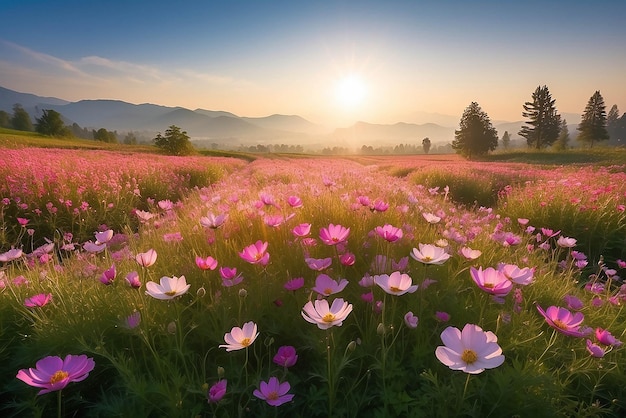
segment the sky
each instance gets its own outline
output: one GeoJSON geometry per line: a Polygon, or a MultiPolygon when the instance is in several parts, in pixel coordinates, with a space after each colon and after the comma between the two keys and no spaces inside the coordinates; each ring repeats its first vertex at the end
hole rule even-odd
{"type": "Polygon", "coordinates": [[[458,120],[470,102],[477,102],[493,121],[522,121],[522,107],[538,86],[548,86],[559,112],[581,114],[594,91],[600,90],[608,110],[614,104],[626,112],[626,1],[528,0],[355,1],[309,0],[188,1],[134,0],[0,0],[0,86],[17,91],[75,101],[86,99],[115,99],[137,104],[144,103],[228,111],[240,116],[259,117],[274,114],[299,115],[313,122],[332,127],[348,126],[357,121],[383,124],[438,122],[438,115],[450,115],[458,120]]]}

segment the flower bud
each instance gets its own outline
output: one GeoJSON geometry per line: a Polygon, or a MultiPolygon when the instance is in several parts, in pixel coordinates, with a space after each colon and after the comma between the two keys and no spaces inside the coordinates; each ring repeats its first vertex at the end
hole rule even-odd
{"type": "Polygon", "coordinates": [[[347,349],[348,351],[353,352],[356,348],[356,341],[353,340],[348,344],[347,349]]]}
{"type": "Polygon", "coordinates": [[[384,323],[379,323],[376,330],[377,334],[382,335],[386,334],[385,333],[385,328],[383,324],[384,323]]]}
{"type": "Polygon", "coordinates": [[[223,378],[225,373],[225,369],[223,367],[219,366],[217,368],[217,374],[219,379],[221,379],[223,378]]]}
{"type": "Polygon", "coordinates": [[[175,321],[171,321],[167,326],[167,332],[171,334],[175,334],[177,329],[177,326],[175,321]]]}
{"type": "Polygon", "coordinates": [[[243,289],[240,289],[238,293],[239,297],[244,298],[248,297],[247,296],[247,290],[242,288],[243,289]]]}

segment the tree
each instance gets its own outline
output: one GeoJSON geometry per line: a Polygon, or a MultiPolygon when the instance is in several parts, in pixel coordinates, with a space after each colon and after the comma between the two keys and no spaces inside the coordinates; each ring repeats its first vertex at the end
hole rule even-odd
{"type": "Polygon", "coordinates": [[[138,142],[136,135],[132,131],[127,133],[123,141],[124,144],[129,145],[136,145],[138,142]]]}
{"type": "Polygon", "coordinates": [[[567,124],[567,122],[564,118],[561,122],[559,137],[558,138],[553,145],[554,149],[562,151],[568,149],[570,139],[569,130],[567,124]]]}
{"type": "Polygon", "coordinates": [[[452,144],[452,148],[462,155],[470,159],[474,156],[484,155],[490,151],[495,150],[498,144],[498,135],[496,130],[492,125],[488,116],[480,107],[477,102],[473,102],[465,109],[460,122],[460,129],[455,131],[455,138],[452,144]]]}
{"type": "Polygon", "coordinates": [[[556,113],[555,101],[551,96],[546,85],[542,86],[538,86],[532,96],[533,102],[526,102],[523,106],[524,110],[522,116],[531,120],[524,123],[530,126],[522,126],[519,135],[526,138],[528,146],[540,149],[551,145],[558,139],[560,128],[560,116],[556,113]]]}
{"type": "Polygon", "coordinates": [[[54,110],[49,110],[43,109],[41,118],[36,118],[36,123],[35,127],[37,132],[49,136],[67,136],[69,130],[65,126],[62,119],[60,114],[54,110]]]}
{"type": "Polygon", "coordinates": [[[581,121],[577,129],[580,133],[577,138],[579,141],[588,143],[590,147],[593,147],[594,142],[610,139],[607,129],[607,119],[605,103],[600,91],[596,91],[589,100],[582,116],[581,121]]]}
{"type": "Polygon", "coordinates": [[[615,103],[611,108],[607,115],[607,129],[610,139],[612,145],[618,144],[623,134],[620,128],[620,113],[617,105],[615,103]]]}
{"type": "Polygon", "coordinates": [[[509,148],[510,144],[510,136],[508,132],[509,131],[505,131],[502,137],[501,141],[504,149],[506,150],[509,148]]]}
{"type": "Polygon", "coordinates": [[[111,132],[105,129],[105,128],[101,128],[97,131],[93,130],[93,136],[94,140],[110,143],[117,143],[118,141],[117,136],[115,132],[111,132]]]}
{"type": "Polygon", "coordinates": [[[158,148],[160,148],[169,154],[176,155],[188,155],[193,153],[193,146],[190,141],[190,137],[188,136],[186,131],[180,131],[182,129],[172,124],[165,132],[164,136],[159,132],[153,141],[158,148]]]}
{"type": "Polygon", "coordinates": [[[13,107],[13,115],[11,121],[11,125],[13,129],[24,131],[33,131],[33,125],[29,114],[23,108],[20,104],[15,104],[13,107]]]}
{"type": "Polygon", "coordinates": [[[11,116],[5,111],[0,110],[0,127],[3,128],[10,128],[11,126],[11,116]]]}
{"type": "Polygon", "coordinates": [[[425,154],[428,154],[430,150],[431,146],[431,142],[429,138],[427,137],[423,139],[422,144],[423,150],[425,154]]]}

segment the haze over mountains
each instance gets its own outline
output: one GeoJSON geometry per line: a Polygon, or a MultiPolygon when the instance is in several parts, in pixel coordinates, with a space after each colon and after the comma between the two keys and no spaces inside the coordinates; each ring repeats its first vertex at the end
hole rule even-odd
{"type": "MultiPolygon", "coordinates": [[[[433,144],[446,144],[452,141],[461,116],[430,114],[415,115],[415,120],[431,116],[439,123],[419,123],[373,124],[365,122],[358,122],[349,127],[333,129],[316,124],[296,115],[272,115],[264,117],[244,117],[229,112],[201,109],[192,110],[180,107],[170,107],[152,104],[135,104],[114,100],[85,100],[70,102],[62,99],[18,92],[0,87],[0,109],[12,114],[14,104],[19,103],[29,113],[34,124],[36,117],[40,117],[43,109],[52,109],[60,113],[68,125],[75,123],[81,127],[96,130],[102,128],[122,134],[130,131],[138,133],[141,138],[152,138],[158,132],[164,132],[170,125],[175,125],[186,131],[195,143],[202,145],[216,143],[221,145],[284,144],[319,146],[348,146],[375,145],[420,144],[423,138],[428,137],[433,144]]],[[[517,134],[523,122],[492,121],[500,137],[507,130],[513,140],[521,138],[517,134]]],[[[574,133],[581,116],[573,114],[563,114],[571,126],[570,133],[574,133]]]]}

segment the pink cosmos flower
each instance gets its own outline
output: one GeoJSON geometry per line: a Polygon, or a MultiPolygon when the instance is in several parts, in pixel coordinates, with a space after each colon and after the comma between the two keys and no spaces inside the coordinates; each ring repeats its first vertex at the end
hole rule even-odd
{"type": "Polygon", "coordinates": [[[42,388],[37,394],[40,395],[54,391],[62,390],[71,382],[79,382],[86,379],[95,366],[94,360],[84,355],[68,355],[63,359],[56,356],[49,356],[39,360],[36,364],[36,368],[22,369],[18,371],[16,377],[31,386],[42,388]]]}
{"type": "Polygon", "coordinates": [[[88,241],[83,244],[83,249],[88,252],[91,253],[97,253],[101,252],[106,248],[106,244],[101,244],[95,243],[91,241],[88,241]]]}
{"type": "Polygon", "coordinates": [[[371,207],[372,212],[373,211],[382,212],[386,211],[389,207],[389,204],[379,199],[376,199],[373,203],[371,207]]]}
{"type": "Polygon", "coordinates": [[[469,374],[477,374],[482,372],[486,369],[491,369],[502,365],[505,359],[502,350],[498,344],[496,335],[490,331],[484,331],[479,326],[472,324],[466,324],[462,331],[454,327],[448,327],[442,332],[441,337],[444,346],[438,346],[435,351],[437,359],[452,370],[460,370],[469,374]]]}
{"type": "Polygon", "coordinates": [[[328,296],[343,291],[348,284],[348,280],[344,279],[337,281],[325,274],[319,274],[316,279],[315,286],[311,289],[323,296],[328,296]]]}
{"type": "Polygon", "coordinates": [[[484,291],[492,295],[502,297],[507,295],[513,289],[513,283],[501,272],[491,267],[489,267],[483,271],[481,266],[478,270],[474,267],[470,267],[470,274],[476,285],[484,291]]]}
{"type": "Polygon", "coordinates": [[[141,322],[141,315],[139,311],[136,311],[132,313],[132,314],[125,318],[124,325],[125,327],[129,329],[133,329],[137,327],[141,322]]]}
{"type": "Polygon", "coordinates": [[[297,196],[289,196],[287,200],[287,202],[291,207],[295,208],[299,208],[303,206],[302,200],[297,196]]]}
{"type": "Polygon", "coordinates": [[[207,258],[201,258],[203,257],[196,256],[195,261],[197,266],[202,270],[214,270],[216,269],[218,264],[217,260],[210,256],[205,257],[207,258]]]}
{"type": "Polygon", "coordinates": [[[212,229],[216,229],[220,227],[224,224],[227,219],[228,215],[224,214],[214,215],[213,213],[209,213],[206,217],[200,217],[200,223],[203,227],[212,229]]]}
{"type": "Polygon", "coordinates": [[[407,274],[403,274],[397,271],[389,275],[378,275],[374,276],[374,282],[388,294],[399,296],[408,293],[414,293],[417,289],[419,285],[412,285],[412,278],[407,274]]]}
{"type": "Polygon", "coordinates": [[[158,202],[157,204],[160,209],[167,211],[171,210],[174,208],[174,204],[171,200],[167,199],[159,201],[158,202]]]}
{"type": "Polygon", "coordinates": [[[407,327],[413,329],[417,328],[418,323],[419,321],[418,317],[413,314],[413,312],[409,311],[404,316],[404,321],[407,327]]]}
{"type": "Polygon", "coordinates": [[[578,310],[582,309],[584,305],[582,301],[578,298],[576,296],[570,295],[565,295],[563,298],[568,308],[572,310],[578,310]]]}
{"type": "Polygon", "coordinates": [[[305,237],[310,234],[311,226],[311,224],[307,223],[303,223],[298,225],[292,229],[292,233],[297,237],[305,237]]]}
{"type": "Polygon", "coordinates": [[[217,403],[225,396],[227,387],[227,379],[222,379],[217,382],[210,387],[207,393],[207,397],[208,403],[217,403]]]}
{"type": "Polygon", "coordinates": [[[112,238],[114,233],[113,230],[108,229],[104,231],[95,233],[96,243],[97,244],[105,244],[109,242],[112,238]]]}
{"type": "Polygon", "coordinates": [[[110,268],[103,272],[99,278],[100,282],[106,285],[110,285],[113,283],[116,276],[116,268],[114,264],[110,267],[110,268]]]}
{"type": "Polygon", "coordinates": [[[587,339],[586,342],[586,348],[592,357],[600,358],[604,357],[605,353],[604,349],[598,345],[594,343],[589,339],[587,339]]]}
{"type": "Polygon", "coordinates": [[[335,245],[340,243],[346,241],[350,232],[350,228],[346,228],[341,225],[328,224],[330,225],[326,228],[321,228],[319,236],[323,243],[327,245],[335,245]]]}
{"type": "Polygon", "coordinates": [[[545,311],[537,304],[536,307],[539,312],[545,319],[548,324],[555,329],[565,335],[576,337],[583,337],[587,334],[581,330],[580,326],[584,319],[584,316],[580,311],[573,314],[568,310],[562,307],[552,306],[548,307],[545,311]]]}
{"type": "Polygon", "coordinates": [[[339,256],[339,260],[342,265],[347,266],[351,266],[355,264],[356,260],[355,254],[351,253],[347,252],[347,253],[342,254],[339,256]]]}
{"type": "Polygon", "coordinates": [[[330,258],[319,259],[311,258],[305,258],[305,261],[310,269],[318,271],[321,271],[331,266],[332,262],[332,258],[328,257],[330,258]]]}
{"type": "Polygon", "coordinates": [[[498,269],[506,278],[510,280],[514,283],[522,285],[527,285],[532,283],[534,279],[534,268],[530,268],[526,267],[520,269],[517,265],[509,264],[504,264],[502,263],[498,265],[498,269]]]}
{"type": "Polygon", "coordinates": [[[474,260],[478,258],[482,253],[480,250],[475,250],[468,247],[462,247],[459,252],[462,256],[468,260],[474,260]]]}
{"type": "Polygon", "coordinates": [[[307,302],[303,308],[301,313],[304,319],[308,322],[317,325],[319,329],[327,329],[333,326],[341,326],[344,321],[352,310],[352,305],[340,298],[334,300],[330,306],[327,300],[323,299],[307,302]]]}
{"type": "Polygon", "coordinates": [[[150,281],[146,283],[146,294],[156,299],[165,300],[171,300],[186,293],[191,285],[186,283],[185,275],[178,277],[174,276],[172,277],[162,277],[160,280],[160,284],[150,281]]]}
{"type": "Polygon", "coordinates": [[[24,304],[24,306],[31,308],[38,307],[42,307],[49,303],[50,302],[52,298],[52,294],[48,294],[42,293],[30,297],[25,299],[24,304]]]}
{"type": "Polygon", "coordinates": [[[286,368],[291,367],[295,364],[298,358],[295,347],[291,346],[280,346],[277,353],[273,358],[273,362],[278,365],[286,368]]]}
{"type": "Polygon", "coordinates": [[[560,247],[565,248],[571,248],[576,246],[576,244],[577,240],[573,238],[568,237],[560,236],[557,241],[557,245],[560,247]]]}
{"type": "Polygon", "coordinates": [[[444,263],[450,258],[450,254],[447,253],[443,248],[430,244],[425,244],[419,243],[418,245],[419,249],[414,248],[410,254],[411,257],[416,260],[425,264],[433,264],[440,265],[444,263]]]}
{"type": "Polygon", "coordinates": [[[440,311],[436,311],[435,316],[438,321],[443,322],[448,322],[450,319],[450,314],[446,312],[440,311]]]}
{"type": "Polygon", "coordinates": [[[233,327],[230,333],[225,333],[224,338],[226,344],[219,345],[219,348],[226,348],[227,352],[246,348],[252,344],[258,336],[257,325],[252,321],[244,323],[243,327],[233,327]]]}
{"type": "Polygon", "coordinates": [[[375,229],[376,234],[385,240],[389,242],[395,242],[403,237],[403,233],[402,229],[393,226],[389,224],[385,224],[384,226],[377,226],[375,229]]]}
{"type": "Polygon", "coordinates": [[[602,344],[607,346],[611,346],[618,347],[622,345],[622,342],[614,337],[609,331],[601,328],[596,328],[595,333],[596,339],[602,344]]]}
{"type": "Polygon", "coordinates": [[[140,221],[141,222],[146,222],[154,217],[155,215],[149,212],[141,210],[135,210],[134,212],[137,217],[140,221]]]}
{"type": "Polygon", "coordinates": [[[13,248],[1,254],[0,255],[0,262],[7,262],[15,260],[21,257],[22,257],[23,253],[22,249],[19,249],[13,248]]]}
{"type": "Polygon", "coordinates": [[[422,213],[422,215],[427,222],[431,224],[435,224],[439,222],[440,222],[441,218],[431,213],[422,213]]]}
{"type": "Polygon", "coordinates": [[[153,249],[151,249],[143,253],[138,253],[135,258],[136,262],[142,267],[146,267],[146,268],[151,266],[156,262],[157,256],[157,252],[153,249]]]}
{"type": "Polygon", "coordinates": [[[139,278],[139,275],[137,271],[130,271],[125,277],[126,282],[133,288],[137,289],[141,287],[141,282],[139,278]]]}
{"type": "Polygon", "coordinates": [[[304,285],[304,278],[300,277],[301,278],[295,278],[290,280],[285,283],[284,287],[286,290],[295,291],[303,287],[304,285]]]}
{"type": "Polygon", "coordinates": [[[271,377],[267,382],[261,380],[259,388],[253,391],[253,395],[258,398],[265,401],[270,405],[276,407],[293,400],[294,394],[287,394],[290,389],[290,384],[287,382],[280,383],[277,377],[271,377]]]}
{"type": "Polygon", "coordinates": [[[269,262],[270,255],[267,251],[268,243],[259,240],[254,244],[250,245],[244,248],[242,252],[239,253],[239,256],[244,260],[252,264],[259,264],[265,267],[269,262]]]}
{"type": "Polygon", "coordinates": [[[28,224],[29,220],[25,218],[17,217],[18,224],[22,227],[24,227],[28,224]]]}

